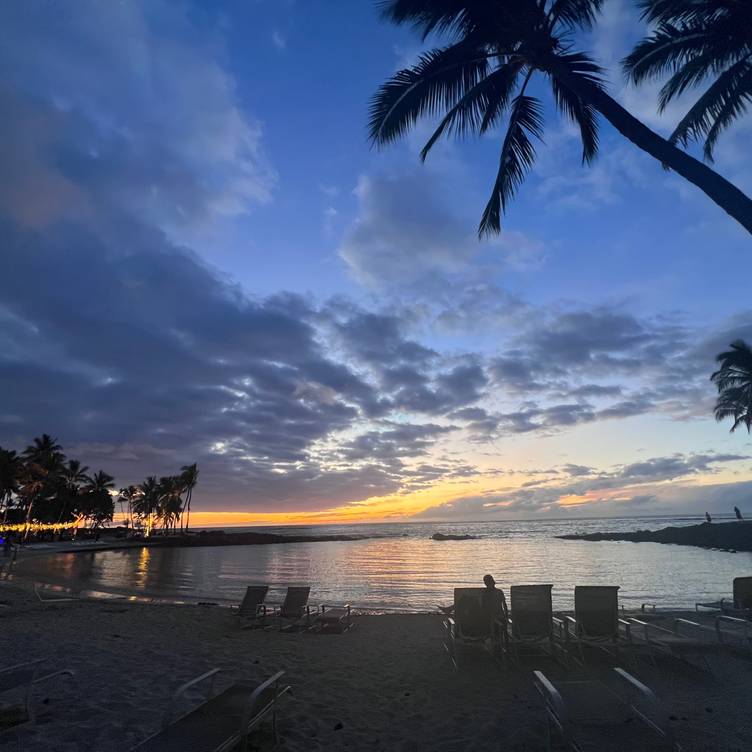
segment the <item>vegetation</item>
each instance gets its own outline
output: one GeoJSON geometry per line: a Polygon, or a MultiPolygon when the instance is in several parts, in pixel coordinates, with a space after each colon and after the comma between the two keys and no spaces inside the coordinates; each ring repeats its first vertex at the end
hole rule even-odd
{"type": "Polygon", "coordinates": [[[686,146],[690,141],[704,139],[704,157],[713,162],[713,149],[721,132],[744,113],[752,95],[752,3],[737,0],[640,0],[643,16],[654,28],[651,34],[639,43],[623,64],[634,83],[670,76],[660,92],[660,110],[664,109],[675,98],[710,78],[712,82],[682,119],[668,139],[673,143],[678,142],[686,146]]]}
{"type": "Polygon", "coordinates": [[[733,418],[731,433],[743,424],[749,432],[752,425],[752,348],[744,340],[736,340],[730,344],[730,350],[721,353],[715,358],[721,367],[711,375],[711,379],[715,384],[718,390],[718,396],[715,408],[715,417],[718,422],[728,418],[733,418]]]}
{"type": "Polygon", "coordinates": [[[187,530],[191,496],[199,477],[196,464],[183,467],[178,475],[158,478],[151,476],[140,485],[123,488],[116,495],[113,477],[100,470],[92,474],[80,461],[67,458],[56,440],[45,434],[37,438],[20,454],[13,450],[0,447],[0,525],[23,525],[27,530],[35,525],[102,527],[113,520],[117,497],[126,524],[132,528],[144,528],[149,535],[156,526],[167,532],[174,532],[179,524],[181,530],[187,530]]]}
{"type": "Polygon", "coordinates": [[[542,104],[532,93],[532,83],[536,76],[545,77],[558,110],[580,129],[583,163],[592,162],[598,151],[598,114],[602,115],[627,139],[694,184],[752,233],[752,200],[710,168],[648,128],[608,95],[600,67],[585,53],[572,46],[575,34],[592,26],[604,0],[527,0],[511,3],[494,0],[388,0],[382,3],[384,16],[396,24],[410,24],[421,33],[424,41],[433,34],[442,37],[444,45],[423,53],[416,64],[397,72],[379,89],[371,104],[369,131],[373,144],[386,145],[400,138],[423,117],[442,117],[420,154],[424,160],[438,139],[452,135],[485,134],[500,126],[503,118],[508,115],[496,179],[478,229],[481,235],[499,232],[503,213],[535,160],[535,142],[543,138],[542,104]]]}

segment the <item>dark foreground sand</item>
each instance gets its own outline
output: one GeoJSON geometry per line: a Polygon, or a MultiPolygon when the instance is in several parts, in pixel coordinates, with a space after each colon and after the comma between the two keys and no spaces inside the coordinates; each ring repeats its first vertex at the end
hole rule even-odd
{"type": "MultiPolygon", "coordinates": [[[[563,678],[566,672],[548,659],[530,659],[525,669],[500,670],[483,651],[470,652],[457,672],[443,650],[440,618],[430,615],[359,616],[354,630],[345,635],[293,634],[240,630],[233,612],[213,607],[160,605],[97,601],[42,605],[28,592],[4,583],[0,588],[0,634],[1,666],[27,658],[44,657],[50,670],[69,666],[77,672],[75,680],[63,679],[37,689],[34,700],[41,713],[38,725],[0,733],[0,749],[34,752],[124,751],[158,728],[169,694],[181,683],[210,668],[222,667],[224,684],[235,678],[260,680],[283,668],[295,692],[282,706],[280,720],[281,750],[435,750],[441,752],[473,750],[541,750],[546,748],[545,718],[531,679],[531,668],[540,667],[555,678],[563,678]]],[[[666,701],[678,740],[686,750],[752,750],[752,663],[726,656],[711,660],[713,673],[690,669],[668,659],[656,669],[640,661],[631,669],[666,701]]],[[[630,749],[627,727],[623,739],[605,738],[603,749],[630,749]]],[[[267,730],[254,740],[255,748],[272,749],[271,733],[267,730]]],[[[608,665],[595,665],[594,674],[608,674],[608,665]]]]}

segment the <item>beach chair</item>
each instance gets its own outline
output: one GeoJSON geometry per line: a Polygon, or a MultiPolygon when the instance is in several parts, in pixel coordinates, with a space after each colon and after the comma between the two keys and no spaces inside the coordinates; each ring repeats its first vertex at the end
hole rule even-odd
{"type": "Polygon", "coordinates": [[[39,602],[46,605],[51,604],[69,602],[74,602],[80,600],[80,599],[74,596],[50,597],[44,596],[40,590],[37,583],[33,583],[33,591],[39,602]]]}
{"type": "Polygon", "coordinates": [[[619,653],[619,646],[631,648],[631,642],[629,634],[631,628],[629,622],[619,618],[618,603],[618,594],[619,586],[576,586],[574,595],[575,607],[574,617],[564,616],[564,633],[567,652],[571,657],[571,647],[573,643],[577,648],[581,663],[585,665],[584,647],[589,646],[602,650],[616,657],[619,653]],[[625,630],[626,637],[620,633],[625,630]]]}
{"type": "Polygon", "coordinates": [[[456,669],[458,665],[458,648],[470,645],[479,645],[483,647],[495,649],[497,641],[494,626],[494,621],[489,616],[483,605],[483,598],[487,588],[454,588],[454,615],[446,618],[443,623],[445,634],[444,645],[456,669]]]}
{"type": "Polygon", "coordinates": [[[315,626],[318,631],[322,633],[333,633],[340,634],[348,631],[353,627],[353,623],[351,613],[351,606],[347,604],[343,607],[333,607],[322,605],[318,614],[315,620],[315,626]]]}
{"type": "Polygon", "coordinates": [[[20,696],[19,705],[19,722],[9,728],[15,728],[27,722],[35,723],[36,718],[31,700],[33,687],[37,684],[62,676],[74,677],[75,673],[69,669],[63,669],[44,674],[40,673],[44,659],[37,659],[0,669],[0,698],[5,698],[12,693],[20,696]]]}
{"type": "Polygon", "coordinates": [[[241,628],[247,629],[261,627],[265,626],[267,611],[267,607],[264,601],[270,587],[265,586],[248,586],[243,599],[238,609],[238,616],[241,621],[241,628]]]}
{"type": "Polygon", "coordinates": [[[510,586],[510,600],[511,614],[506,621],[496,620],[502,636],[502,647],[505,657],[509,656],[514,663],[519,663],[519,651],[521,647],[527,649],[537,649],[547,655],[555,656],[555,633],[551,594],[553,585],[534,585],[510,586]]]}
{"type": "Polygon", "coordinates": [[[291,687],[280,684],[284,671],[280,672],[258,685],[243,682],[234,684],[219,694],[214,695],[214,679],[221,669],[215,668],[180,686],[172,696],[163,720],[162,729],[131,749],[131,752],[227,752],[235,749],[246,752],[250,734],[271,714],[275,745],[277,741],[276,716],[279,699],[289,691],[291,687]],[[200,705],[179,716],[177,709],[187,691],[204,682],[208,682],[206,698],[200,705]]]}
{"type": "Polygon", "coordinates": [[[318,609],[309,605],[310,587],[306,586],[289,586],[283,602],[275,611],[276,618],[281,631],[300,631],[311,627],[311,615],[317,613],[318,609]]]}
{"type": "Polygon", "coordinates": [[[734,578],[732,585],[733,591],[733,595],[731,600],[722,597],[719,601],[707,602],[700,602],[695,604],[696,612],[702,609],[715,610],[719,610],[725,613],[735,615],[752,617],[752,577],[747,576],[734,578]]]}
{"type": "Polygon", "coordinates": [[[544,703],[547,720],[547,749],[551,751],[553,732],[561,736],[567,749],[576,752],[595,751],[599,752],[632,750],[642,752],[650,750],[681,750],[673,738],[655,695],[650,689],[622,668],[613,668],[614,686],[595,680],[552,682],[540,671],[534,671],[534,683],[544,703]]]}
{"type": "Polygon", "coordinates": [[[673,619],[671,629],[630,616],[628,620],[631,626],[629,634],[633,646],[645,646],[650,660],[655,666],[657,654],[667,655],[692,665],[699,663],[701,668],[711,670],[707,660],[708,655],[718,653],[720,642],[713,630],[687,619],[681,618],[673,619]]]}

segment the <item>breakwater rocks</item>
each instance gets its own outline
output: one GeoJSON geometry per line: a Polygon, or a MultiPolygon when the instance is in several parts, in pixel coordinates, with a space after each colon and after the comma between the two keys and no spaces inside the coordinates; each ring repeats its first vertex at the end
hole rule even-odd
{"type": "Polygon", "coordinates": [[[166,546],[181,546],[185,547],[202,546],[255,545],[312,542],[348,541],[368,539],[375,536],[359,535],[287,535],[253,532],[228,532],[220,530],[208,530],[189,534],[164,536],[150,539],[151,544],[166,546]]]}
{"type": "Polygon", "coordinates": [[[752,522],[731,522],[727,523],[706,523],[677,527],[668,527],[654,531],[642,530],[631,532],[603,532],[583,534],[574,534],[555,536],[558,538],[572,540],[650,542],[692,546],[710,549],[719,549],[729,551],[752,551],[752,522]]]}
{"type": "Polygon", "coordinates": [[[470,535],[448,534],[437,533],[432,534],[431,539],[437,541],[448,541],[467,540],[476,539],[477,536],[470,535]]]}

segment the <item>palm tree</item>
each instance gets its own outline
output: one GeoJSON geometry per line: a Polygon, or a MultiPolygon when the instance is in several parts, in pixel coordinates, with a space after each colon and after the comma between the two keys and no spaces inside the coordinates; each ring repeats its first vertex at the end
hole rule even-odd
{"type": "Polygon", "coordinates": [[[624,61],[626,71],[635,83],[670,75],[660,93],[659,106],[662,112],[673,99],[707,79],[713,79],[709,86],[682,119],[668,139],[673,143],[678,142],[686,146],[690,141],[704,138],[704,157],[713,162],[713,149],[722,131],[743,114],[752,96],[752,3],[744,0],[640,0],[644,19],[656,26],[651,34],[641,41],[624,61]]]}
{"type": "Polygon", "coordinates": [[[733,418],[731,432],[741,425],[745,425],[749,433],[752,423],[752,348],[744,340],[737,340],[731,343],[730,350],[720,353],[715,360],[720,364],[720,368],[711,375],[711,379],[715,384],[718,390],[718,396],[714,412],[716,420],[720,422],[729,417],[733,418]]]}
{"type": "Polygon", "coordinates": [[[79,496],[82,486],[91,482],[91,480],[87,474],[89,468],[82,465],[80,461],[71,458],[63,468],[61,473],[64,487],[63,501],[60,506],[60,510],[57,521],[61,522],[69,507],[69,502],[79,496]]]}
{"type": "Polygon", "coordinates": [[[184,530],[187,533],[189,529],[192,493],[193,490],[197,484],[198,474],[197,463],[193,463],[182,467],[180,477],[184,492],[186,493],[186,499],[185,506],[186,518],[184,530]]]}
{"type": "Polygon", "coordinates": [[[0,448],[0,502],[3,506],[3,520],[7,522],[7,517],[12,497],[18,493],[19,489],[22,470],[22,463],[20,458],[14,450],[8,450],[0,448]]]}
{"type": "Polygon", "coordinates": [[[424,160],[439,137],[451,135],[483,134],[497,127],[505,113],[509,113],[495,184],[479,225],[480,235],[500,232],[501,216],[535,159],[534,141],[543,136],[542,104],[530,92],[535,73],[547,77],[557,108],[580,128],[583,163],[592,162],[598,150],[597,112],[601,114],[625,137],[697,186],[752,233],[752,201],[730,182],[645,126],[606,93],[601,70],[586,54],[573,48],[573,33],[590,28],[604,0],[429,0],[387,0],[382,3],[384,16],[396,24],[410,24],[420,31],[424,40],[434,33],[445,36],[447,44],[422,54],[416,64],[400,71],[382,85],[371,103],[369,130],[372,143],[386,145],[403,136],[422,116],[444,116],[420,154],[424,160]]]}
{"type": "Polygon", "coordinates": [[[133,512],[142,519],[146,519],[146,537],[150,537],[152,529],[155,515],[160,508],[161,498],[161,490],[160,485],[155,476],[149,476],[138,488],[139,493],[133,504],[133,512]]]}
{"type": "Polygon", "coordinates": [[[136,486],[130,485],[119,490],[118,500],[121,506],[121,513],[124,517],[126,521],[126,528],[132,528],[133,503],[138,497],[140,493],[136,486]],[[123,504],[127,504],[128,511],[126,516],[123,510],[123,504]]]}
{"type": "Polygon", "coordinates": [[[24,456],[37,463],[43,465],[47,464],[54,459],[58,459],[62,457],[62,446],[56,442],[58,441],[47,434],[44,434],[40,437],[34,438],[32,444],[27,447],[23,452],[24,456]]]}

